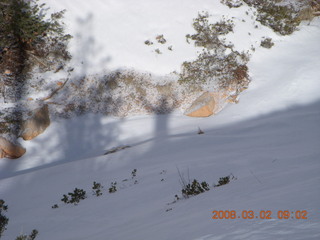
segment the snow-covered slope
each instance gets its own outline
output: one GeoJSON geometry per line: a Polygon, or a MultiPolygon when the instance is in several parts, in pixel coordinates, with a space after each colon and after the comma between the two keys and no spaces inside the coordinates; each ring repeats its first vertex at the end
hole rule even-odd
{"type": "MultiPolygon", "coordinates": [[[[2,238],[6,240],[13,239],[20,233],[28,234],[34,228],[39,231],[38,239],[61,239],[65,240],[82,239],[131,239],[197,239],[201,240],[236,239],[320,239],[320,179],[319,175],[320,165],[320,98],[319,93],[320,57],[320,22],[319,17],[290,36],[279,37],[261,25],[249,38],[239,37],[235,45],[244,50],[254,42],[256,49],[249,64],[252,81],[248,90],[242,93],[239,104],[229,106],[216,116],[204,119],[192,119],[178,114],[151,116],[139,116],[120,119],[95,115],[88,115],[72,119],[56,120],[45,133],[25,145],[28,150],[25,156],[18,160],[0,159],[0,199],[4,199],[8,205],[9,225],[2,238]],[[205,193],[173,203],[176,194],[181,195],[178,169],[184,176],[207,182],[211,185],[216,184],[219,179],[232,173],[237,179],[222,187],[214,188],[205,193]],[[60,200],[62,195],[72,191],[75,187],[85,189],[89,197],[76,206],[63,204],[60,200]],[[252,210],[257,214],[262,210],[272,210],[272,219],[243,219],[240,214],[244,210],[252,210]],[[279,219],[276,213],[280,211],[307,211],[307,219],[279,219]],[[240,219],[212,219],[214,210],[236,210],[240,219]],[[275,46],[269,50],[258,47],[260,37],[266,35],[275,38],[275,46]],[[92,196],[91,189],[93,181],[101,182],[105,188],[102,197],[92,196]],[[132,146],[112,154],[102,155],[108,150],[121,145],[132,146]],[[117,193],[108,194],[108,189],[114,180],[119,184],[117,193]],[[136,185],[131,177],[132,169],[137,169],[136,185]],[[196,134],[199,126],[205,133],[201,135],[196,134]],[[50,207],[55,204],[60,205],[56,210],[50,207]]],[[[180,63],[196,55],[196,49],[186,43],[184,36],[192,31],[191,23],[198,11],[206,10],[213,15],[229,15],[247,19],[244,9],[230,9],[220,4],[220,1],[135,1],[135,5],[128,1],[56,1],[47,0],[54,10],[68,9],[66,22],[75,37],[71,45],[79,65],[84,57],[87,62],[86,67],[79,70],[94,72],[105,68],[102,59],[107,59],[106,68],[128,67],[163,75],[178,69],[180,63]],[[154,38],[156,34],[163,34],[172,43],[174,51],[157,55],[151,50],[155,46],[146,46],[143,41],[154,38]]],[[[248,19],[242,29],[247,26],[251,32],[252,24],[248,19]]]]}

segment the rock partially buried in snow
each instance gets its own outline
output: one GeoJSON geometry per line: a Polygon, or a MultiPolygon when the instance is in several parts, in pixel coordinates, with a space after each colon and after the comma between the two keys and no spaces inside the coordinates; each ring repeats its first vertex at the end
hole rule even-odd
{"type": "Polygon", "coordinates": [[[25,154],[26,151],[27,150],[18,144],[13,143],[2,137],[0,137],[0,158],[11,158],[13,159],[18,158],[25,154]]]}
{"type": "Polygon", "coordinates": [[[34,138],[45,131],[46,129],[50,124],[50,119],[49,114],[48,105],[44,105],[43,107],[37,110],[31,118],[26,120],[22,125],[21,130],[21,137],[25,140],[30,140],[34,138]]]}
{"type": "Polygon", "coordinates": [[[228,94],[224,93],[216,92],[212,93],[208,92],[204,92],[201,96],[199,96],[185,112],[185,115],[192,117],[208,117],[214,114],[216,114],[226,105],[226,101],[228,94]]]}
{"type": "Polygon", "coordinates": [[[186,110],[185,115],[192,117],[207,117],[213,114],[213,110],[215,106],[215,102],[214,98],[212,94],[208,92],[205,92],[193,102],[191,106],[186,110]]]}

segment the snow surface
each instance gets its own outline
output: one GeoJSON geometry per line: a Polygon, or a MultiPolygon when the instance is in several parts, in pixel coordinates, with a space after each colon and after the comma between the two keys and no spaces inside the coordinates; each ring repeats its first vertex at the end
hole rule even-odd
{"type": "Polygon", "coordinates": [[[115,1],[111,0],[78,1],[46,0],[53,10],[68,9],[65,22],[75,37],[71,43],[76,65],[85,62],[79,72],[87,73],[126,67],[161,75],[177,70],[183,61],[192,59],[198,50],[185,42],[185,34],[192,32],[191,22],[199,11],[206,10],[214,16],[230,15],[236,17],[242,25],[234,34],[227,37],[240,49],[247,50],[252,44],[256,47],[249,64],[252,81],[248,90],[242,93],[239,104],[229,106],[214,117],[202,119],[188,118],[180,114],[139,116],[124,118],[116,118],[97,115],[88,115],[76,118],[55,120],[44,134],[31,141],[22,143],[27,149],[27,154],[18,160],[0,159],[0,199],[4,199],[8,205],[9,225],[3,236],[4,240],[14,239],[20,233],[29,234],[33,228],[39,231],[38,239],[61,239],[65,240],[82,239],[90,240],[111,239],[122,240],[159,239],[226,240],[237,239],[320,239],[320,159],[320,94],[320,46],[320,18],[313,20],[310,24],[304,23],[297,32],[284,38],[261,26],[256,30],[245,13],[246,7],[231,10],[218,1],[164,0],[160,1],[130,0],[115,1]],[[185,176],[214,184],[221,178],[232,173],[237,179],[226,185],[194,197],[171,204],[176,194],[181,195],[178,170],[185,176]],[[212,210],[255,210],[272,210],[272,220],[252,219],[212,220],[212,210]],[[163,34],[175,51],[156,55],[152,50],[155,46],[145,46],[144,41],[154,39],[157,34],[163,34]],[[89,197],[77,206],[63,204],[60,200],[62,195],[72,191],[75,187],[85,189],[89,197]],[[309,219],[277,219],[277,210],[307,210],[309,219]],[[105,188],[102,197],[91,196],[91,188],[93,181],[101,182],[105,188]],[[259,47],[261,36],[272,36],[276,45],[269,50],[259,47]],[[113,154],[102,155],[107,151],[122,144],[132,146],[113,154]],[[118,192],[111,194],[107,193],[110,183],[118,181],[118,192]],[[137,185],[131,179],[132,169],[137,169],[137,185]],[[196,134],[199,126],[205,133],[201,135],[196,134]],[[246,34],[240,29],[249,29],[252,35],[246,34]],[[59,209],[51,209],[52,204],[59,204],[59,209]]]}

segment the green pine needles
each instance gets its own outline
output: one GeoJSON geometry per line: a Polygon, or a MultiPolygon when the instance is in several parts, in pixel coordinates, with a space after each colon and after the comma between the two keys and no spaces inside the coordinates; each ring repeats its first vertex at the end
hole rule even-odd
{"type": "Polygon", "coordinates": [[[5,206],[5,201],[2,199],[0,199],[0,239],[2,235],[2,234],[6,229],[6,227],[9,221],[9,217],[8,219],[4,214],[3,216],[3,212],[5,212],[8,210],[8,206],[6,204],[5,206]]]}
{"type": "Polygon", "coordinates": [[[65,34],[62,20],[65,10],[54,13],[47,17],[46,13],[48,8],[43,4],[38,5],[38,0],[0,0],[0,72],[9,72],[16,78],[23,79],[24,75],[30,73],[35,66],[39,67],[41,71],[48,71],[64,65],[71,57],[67,49],[68,40],[71,38],[71,35],[65,34]]]}
{"type": "Polygon", "coordinates": [[[47,35],[55,35],[59,41],[68,39],[72,36],[65,34],[61,20],[65,12],[64,10],[56,13],[51,14],[50,18],[46,19],[44,4],[39,5],[37,0],[26,1],[22,0],[0,0],[0,27],[1,31],[0,38],[0,45],[4,48],[16,43],[22,43],[28,45],[29,47],[43,40],[47,35]]]}

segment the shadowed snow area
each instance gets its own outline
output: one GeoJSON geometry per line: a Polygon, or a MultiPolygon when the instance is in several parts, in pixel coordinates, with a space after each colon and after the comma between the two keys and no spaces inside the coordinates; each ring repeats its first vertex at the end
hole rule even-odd
{"type": "MultiPolygon", "coordinates": [[[[320,101],[306,106],[296,106],[286,110],[216,128],[203,128],[205,134],[201,135],[196,134],[197,129],[182,131],[181,127],[172,132],[167,116],[154,117],[153,134],[144,137],[128,138],[122,142],[132,147],[109,155],[102,155],[103,151],[92,153],[95,157],[49,167],[45,162],[52,153],[42,152],[43,163],[37,168],[14,173],[18,176],[1,179],[0,192],[11,206],[9,216],[13,216],[5,236],[14,236],[18,228],[30,229],[36,226],[44,239],[102,239],[106,234],[112,239],[267,239],[273,236],[279,239],[319,239],[320,218],[318,214],[320,198],[319,183],[319,147],[320,131],[318,125],[320,118],[320,101]],[[177,168],[184,174],[190,173],[190,177],[206,181],[212,185],[221,177],[232,174],[238,178],[229,184],[192,198],[168,205],[181,190],[177,168]],[[247,220],[243,219],[227,220],[211,220],[213,210],[252,210],[256,211],[269,210],[273,212],[273,220],[247,220]],[[51,209],[52,204],[60,203],[60,197],[76,187],[84,188],[89,192],[89,198],[76,206],[61,205],[59,209],[51,209]],[[107,188],[111,181],[119,182],[119,191],[113,194],[106,193],[98,198],[90,195],[90,187],[93,181],[102,182],[107,188]],[[279,220],[276,216],[278,210],[307,210],[308,220],[285,219],[279,220]],[[122,180],[130,177],[131,170],[137,168],[138,184],[128,184],[122,180]]],[[[60,138],[61,152],[73,149],[79,155],[84,151],[84,147],[60,138]]],[[[143,118],[131,120],[133,129],[139,125],[143,118]]],[[[108,142],[97,135],[95,141],[98,145],[103,141],[108,142]]],[[[67,128],[70,135],[77,133],[71,128],[67,128]]],[[[19,161],[6,163],[14,163],[19,170],[19,161]]],[[[85,126],[77,128],[85,132],[85,126]]],[[[93,137],[87,134],[88,140],[93,137]]],[[[89,117],[86,122],[91,122],[89,117]]]]}

